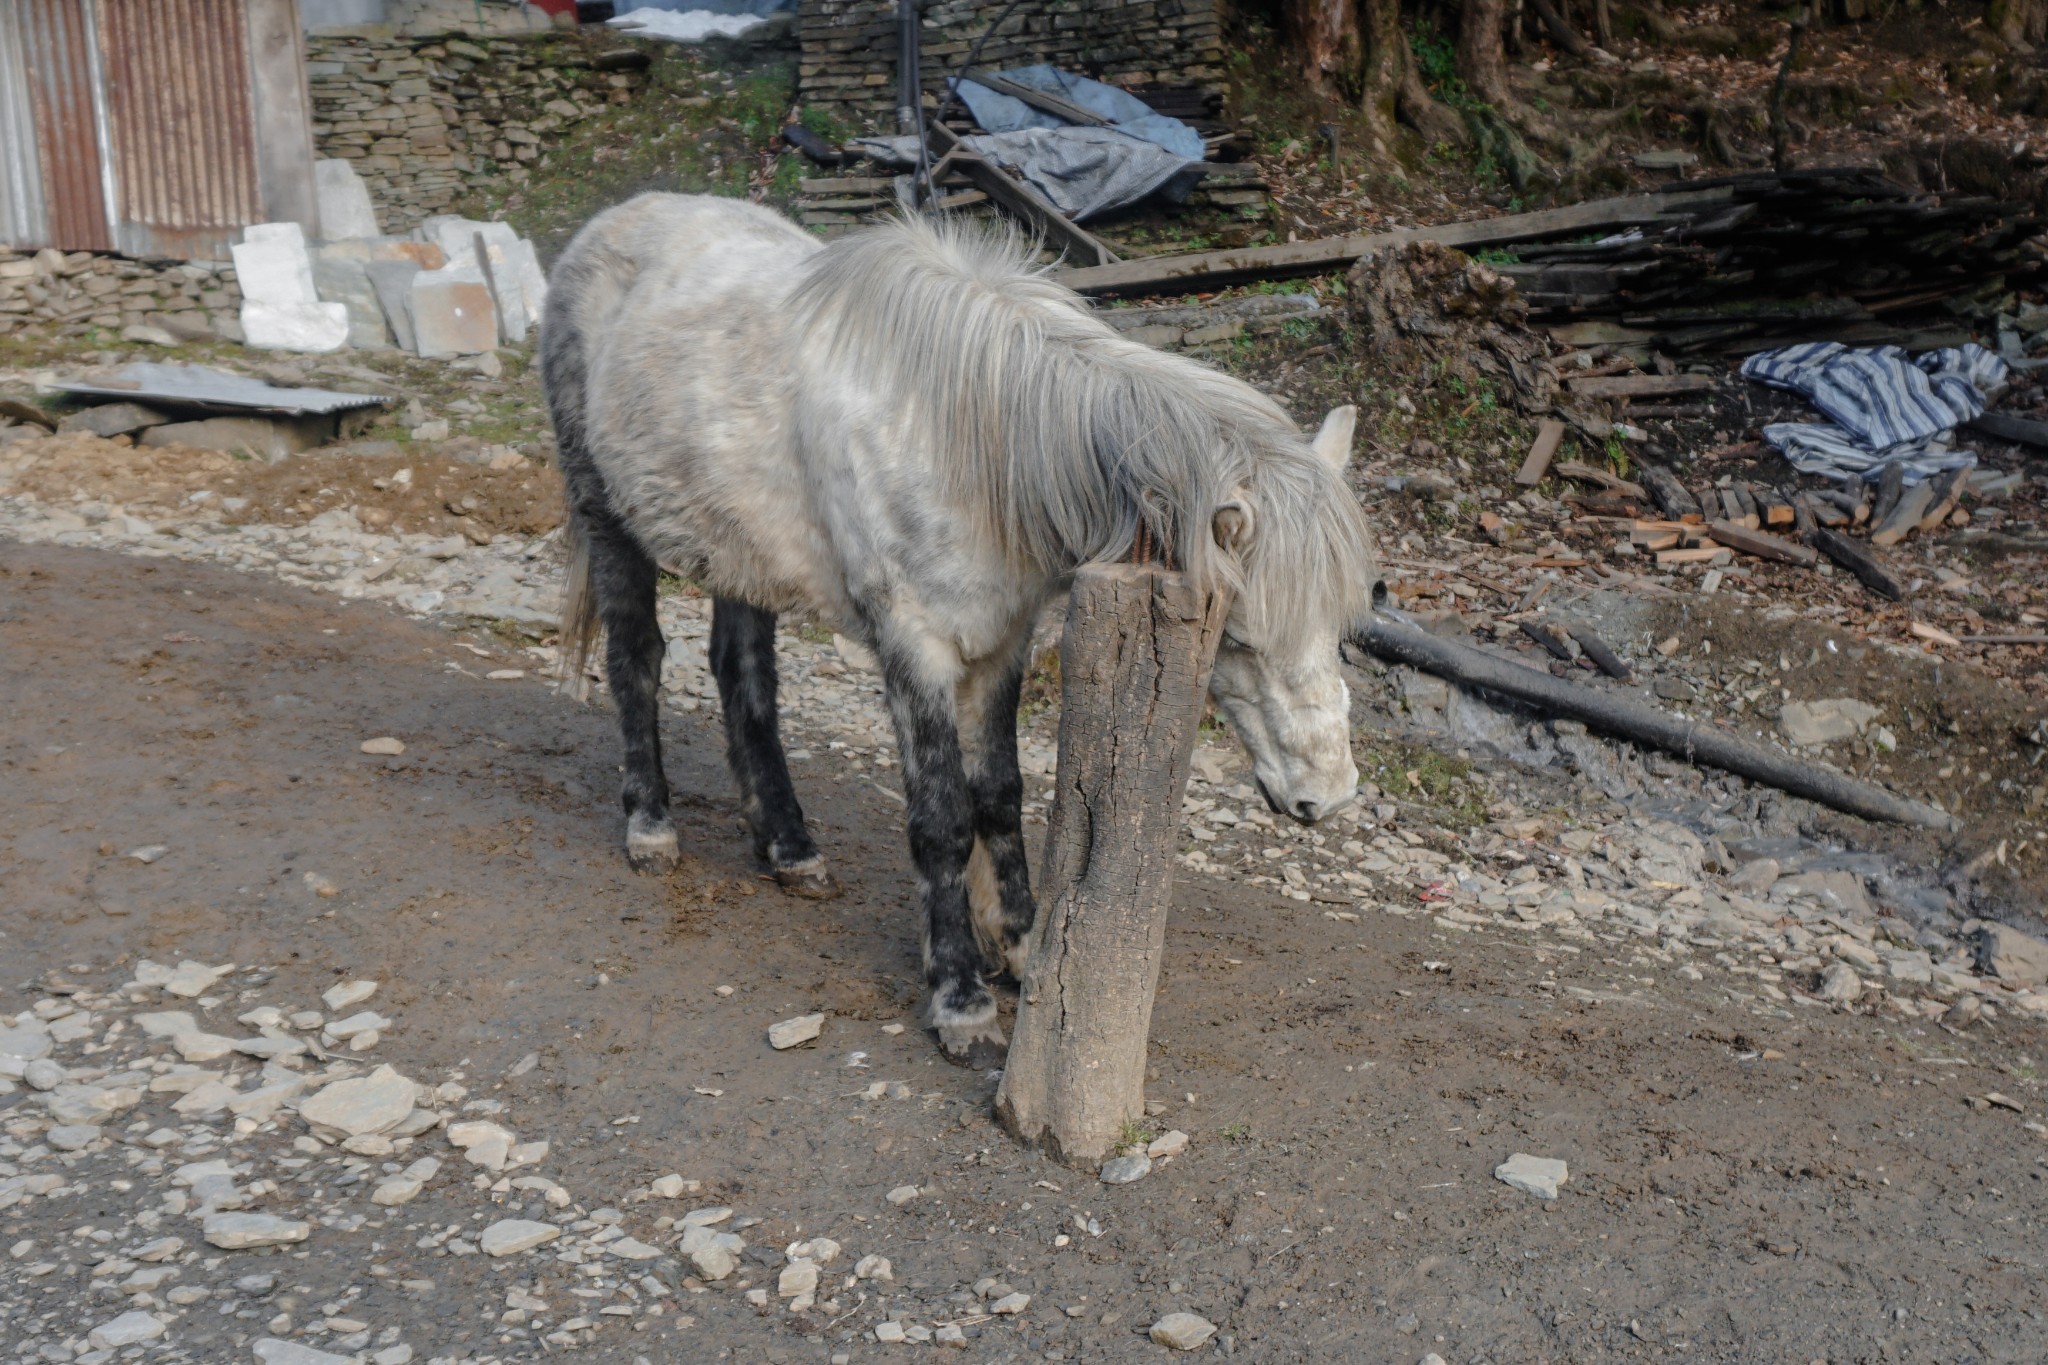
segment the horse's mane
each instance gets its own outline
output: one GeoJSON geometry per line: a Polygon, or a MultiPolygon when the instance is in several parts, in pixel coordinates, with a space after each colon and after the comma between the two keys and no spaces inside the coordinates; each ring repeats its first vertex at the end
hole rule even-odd
{"type": "Polygon", "coordinates": [[[938,453],[953,506],[967,508],[1024,563],[1061,567],[1128,557],[1141,524],[1198,586],[1226,585],[1241,595],[1247,643],[1271,649],[1304,631],[1363,620],[1374,573],[1365,519],[1347,487],[1277,404],[1247,384],[1182,357],[1124,339],[1034,264],[1020,237],[941,221],[899,220],[839,238],[807,260],[792,300],[796,333],[865,386],[880,410],[901,415],[905,438],[938,453]],[[1217,548],[1210,517],[1240,486],[1248,491],[1254,529],[1242,560],[1217,548]]]}

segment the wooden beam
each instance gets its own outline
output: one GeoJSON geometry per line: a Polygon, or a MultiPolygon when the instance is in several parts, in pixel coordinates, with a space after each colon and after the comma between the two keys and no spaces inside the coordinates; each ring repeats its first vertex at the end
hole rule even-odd
{"type": "Polygon", "coordinates": [[[1714,541],[1745,554],[1811,568],[1818,560],[1818,553],[1812,548],[1769,533],[1726,521],[1717,521],[1711,524],[1710,531],[1714,541]]]}
{"type": "Polygon", "coordinates": [[[927,125],[930,144],[952,171],[965,175],[975,186],[1008,211],[1040,230],[1047,240],[1091,268],[1112,267],[1121,260],[1107,246],[1070,220],[1028,184],[1014,178],[978,154],[959,147],[957,138],[939,122],[927,125]]]}
{"type": "Polygon", "coordinates": [[[1605,491],[1648,502],[1649,494],[1639,485],[1600,468],[1578,461],[1565,461],[1555,465],[1552,471],[1560,476],[1581,482],[1590,483],[1605,491]]]}
{"type": "Polygon", "coordinates": [[[1706,720],[1675,716],[1642,703],[1614,689],[1595,689],[1569,683],[1527,666],[1431,635],[1407,622],[1376,614],[1368,626],[1350,638],[1351,643],[1384,659],[1405,663],[1462,685],[1479,688],[1522,701],[1549,715],[1564,716],[1691,762],[1707,764],[1858,815],[1954,832],[1961,827],[1948,813],[1829,768],[1804,762],[1743,738],[1706,720]]]}
{"type": "Polygon", "coordinates": [[[980,68],[969,68],[964,77],[995,92],[1018,100],[1033,108],[1078,126],[1110,127],[1113,121],[1057,95],[1028,86],[980,68]]]}
{"type": "Polygon", "coordinates": [[[1718,378],[1708,375],[1686,374],[1663,375],[1651,374],[1635,374],[1565,379],[1566,385],[1575,395],[1590,398],[1600,398],[1677,395],[1704,392],[1718,387],[1718,378]]]}
{"type": "Polygon", "coordinates": [[[2048,450],[2048,423],[2001,413],[1987,412],[1967,424],[1967,428],[1999,439],[2048,450]]]}
{"type": "Polygon", "coordinates": [[[1516,477],[1516,484],[1531,488],[1540,483],[1548,469],[1565,433],[1565,423],[1555,419],[1544,419],[1539,425],[1538,433],[1516,477]]]}
{"type": "Polygon", "coordinates": [[[1629,196],[1496,218],[1268,246],[1135,259],[1111,267],[1071,268],[1055,273],[1054,278],[1080,293],[1129,295],[1194,292],[1231,283],[1325,273],[1346,269],[1362,256],[1396,245],[1424,240],[1468,250],[1656,224],[1730,199],[1732,191],[1724,186],[1629,196]]]}
{"type": "Polygon", "coordinates": [[[1817,527],[1810,535],[1811,543],[1831,560],[1850,572],[1874,592],[1891,600],[1904,600],[1906,589],[1863,545],[1839,533],[1823,527],[1817,527]]]}

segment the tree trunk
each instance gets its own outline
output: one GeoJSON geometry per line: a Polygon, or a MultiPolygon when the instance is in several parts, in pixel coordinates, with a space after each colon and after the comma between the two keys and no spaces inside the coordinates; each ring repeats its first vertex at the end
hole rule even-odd
{"type": "Polygon", "coordinates": [[[2048,36],[2048,0],[1991,0],[1985,19],[1986,27],[2016,47],[2026,51],[2048,36]]]}
{"type": "Polygon", "coordinates": [[[1503,0],[1463,0],[1456,52],[1459,73],[1473,96],[1505,112],[1515,101],[1507,81],[1502,34],[1503,0]]]}
{"type": "Polygon", "coordinates": [[[1443,143],[1461,144],[1465,139],[1463,129],[1450,111],[1429,94],[1416,68],[1401,21],[1400,0],[1357,0],[1366,54],[1363,100],[1390,129],[1395,119],[1409,127],[1431,145],[1443,143]]]}
{"type": "Polygon", "coordinates": [[[1327,97],[1352,100],[1361,92],[1366,59],[1359,25],[1356,0],[1291,0],[1284,9],[1293,38],[1301,53],[1304,75],[1314,89],[1327,97]]]}
{"type": "Polygon", "coordinates": [[[1015,1031],[995,1104],[997,1118],[1012,1135],[1066,1163],[1092,1165],[1115,1152],[1127,1123],[1143,1118],[1147,1040],[1179,836],[1181,799],[1227,600],[1222,593],[1200,601],[1181,575],[1153,565],[1120,564],[1085,568],[1075,576],[1061,649],[1062,704],[1056,798],[1049,822],[1040,887],[1040,934],[1025,974],[1015,1031]]]}

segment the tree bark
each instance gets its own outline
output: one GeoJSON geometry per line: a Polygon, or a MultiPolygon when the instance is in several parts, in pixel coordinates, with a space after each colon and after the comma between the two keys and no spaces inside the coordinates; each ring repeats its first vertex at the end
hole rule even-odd
{"type": "Polygon", "coordinates": [[[2014,46],[2024,51],[2048,37],[2048,0],[1991,0],[1986,15],[1986,27],[2014,46]]]}
{"type": "Polygon", "coordinates": [[[1508,84],[1502,35],[1503,0],[1463,0],[1456,53],[1459,74],[1473,95],[1500,110],[1506,111],[1515,101],[1508,84]]]}
{"type": "Polygon", "coordinates": [[[1292,0],[1286,9],[1295,42],[1301,51],[1305,79],[1323,96],[1350,101],[1360,94],[1367,62],[1359,24],[1357,0],[1292,0]]]}
{"type": "Polygon", "coordinates": [[[1156,566],[1120,564],[1085,568],[1075,576],[1061,649],[1062,695],[1059,762],[1041,879],[1039,937],[1025,974],[1016,1026],[995,1106],[997,1118],[1014,1136],[1069,1164],[1094,1164],[1115,1152],[1126,1124],[1143,1117],[1146,1048],[1178,842],[1181,798],[1227,601],[1222,593],[1200,601],[1181,575],[1156,566]]]}

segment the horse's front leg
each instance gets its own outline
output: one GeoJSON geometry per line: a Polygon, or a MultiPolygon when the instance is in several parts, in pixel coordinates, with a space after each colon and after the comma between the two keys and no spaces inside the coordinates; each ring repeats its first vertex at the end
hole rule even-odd
{"type": "Polygon", "coordinates": [[[1018,640],[1006,651],[973,667],[958,689],[959,728],[975,838],[966,873],[972,917],[986,971],[1022,980],[1029,935],[1035,921],[1036,906],[1031,894],[1027,855],[1021,827],[1022,784],[1018,761],[1017,712],[1030,639],[1028,619],[1018,640]]]}
{"type": "Polygon", "coordinates": [[[953,676],[941,676],[922,641],[884,642],[882,652],[885,687],[902,759],[910,853],[918,875],[924,914],[923,960],[930,995],[927,1018],[949,1059],[980,1069],[1000,1065],[1008,1047],[998,1023],[996,1003],[984,980],[968,894],[967,869],[975,838],[972,807],[961,747],[953,676]]]}

